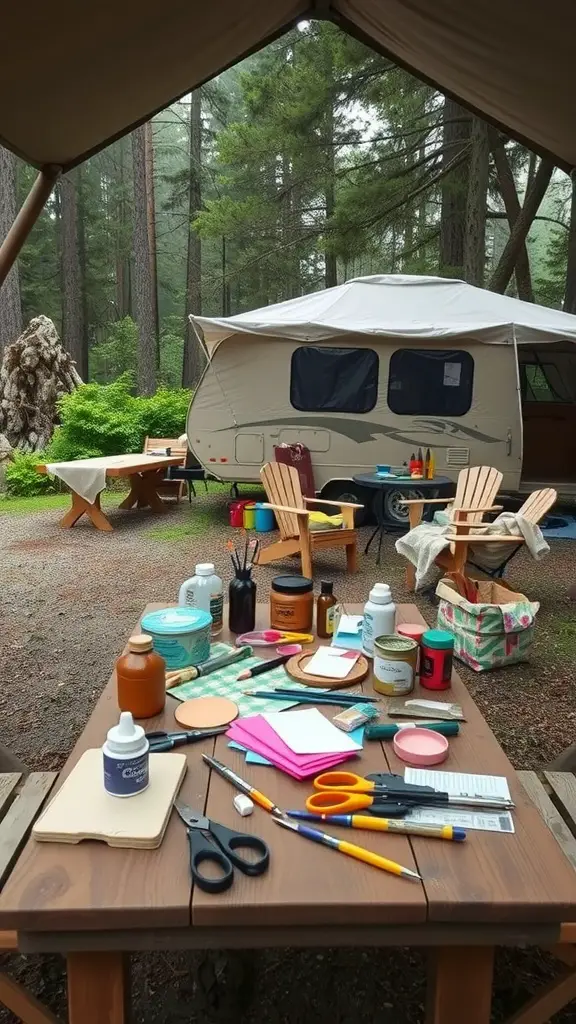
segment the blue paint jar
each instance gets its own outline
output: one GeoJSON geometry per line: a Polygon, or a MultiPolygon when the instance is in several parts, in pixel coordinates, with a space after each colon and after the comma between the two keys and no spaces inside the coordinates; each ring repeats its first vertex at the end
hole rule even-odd
{"type": "Polygon", "coordinates": [[[149,613],[143,617],[141,623],[143,631],[152,637],[154,650],[165,660],[167,670],[179,669],[200,664],[210,657],[210,637],[212,617],[208,612],[196,608],[179,606],[149,613]]]}
{"type": "Polygon", "coordinates": [[[265,508],[262,503],[256,503],[255,510],[255,530],[258,532],[270,532],[274,530],[275,526],[275,518],[273,510],[268,508],[265,508]]]}
{"type": "Polygon", "coordinates": [[[137,795],[147,789],[149,782],[149,743],[145,736],[144,729],[139,725],[135,725],[131,712],[121,712],[119,724],[110,729],[102,749],[103,755],[104,787],[109,794],[118,797],[125,798],[137,795]]]}

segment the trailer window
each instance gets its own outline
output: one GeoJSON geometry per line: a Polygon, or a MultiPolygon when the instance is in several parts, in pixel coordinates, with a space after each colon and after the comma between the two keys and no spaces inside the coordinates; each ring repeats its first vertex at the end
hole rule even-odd
{"type": "Polygon", "coordinates": [[[392,354],[390,361],[388,392],[388,405],[391,411],[400,415],[418,415],[461,416],[467,413],[471,406],[473,387],[474,361],[470,353],[464,351],[399,349],[392,354]]]}
{"type": "Polygon", "coordinates": [[[290,398],[291,404],[297,410],[307,412],[327,411],[345,413],[367,413],[375,407],[378,393],[379,358],[376,352],[369,349],[360,349],[302,346],[293,352],[291,363],[290,398]]]}

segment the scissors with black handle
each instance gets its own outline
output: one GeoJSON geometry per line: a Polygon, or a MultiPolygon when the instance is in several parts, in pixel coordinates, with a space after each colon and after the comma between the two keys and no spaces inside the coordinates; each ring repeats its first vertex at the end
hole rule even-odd
{"type": "Polygon", "coordinates": [[[146,733],[146,738],[148,739],[150,752],[163,752],[171,750],[175,747],[200,741],[206,738],[213,737],[224,733],[229,730],[229,725],[226,725],[210,729],[198,730],[191,730],[176,732],[157,731],[146,733]]]}
{"type": "Polygon", "coordinates": [[[225,891],[232,885],[234,878],[234,867],[249,876],[257,876],[264,873],[269,866],[270,852],[266,843],[259,837],[234,830],[213,821],[177,799],[173,804],[186,825],[190,851],[190,862],[192,879],[202,890],[212,893],[219,893],[225,891]],[[210,877],[201,870],[202,866],[210,863],[218,868],[221,873],[218,877],[210,877]],[[242,849],[250,850],[260,855],[257,859],[248,860],[237,852],[242,849]]]}

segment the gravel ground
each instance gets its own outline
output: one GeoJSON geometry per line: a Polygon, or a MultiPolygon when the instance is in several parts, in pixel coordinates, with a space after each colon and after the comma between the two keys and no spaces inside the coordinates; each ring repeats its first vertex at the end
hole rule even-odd
{"type": "MultiPolygon", "coordinates": [[[[33,769],[60,769],[89,714],[131,629],[147,601],[175,601],[182,580],[193,574],[196,561],[212,560],[225,580],[230,576],[230,560],[224,546],[229,535],[225,494],[200,495],[191,508],[185,502],[160,521],[145,512],[109,512],[115,531],[107,535],[97,532],[85,518],[70,532],[59,529],[57,511],[20,515],[0,514],[0,648],[2,741],[33,769]]],[[[181,1021],[244,1020],[253,1024],[376,1022],[380,1024],[415,1024],[423,1018],[424,962],[416,951],[341,950],[283,951],[203,957],[180,954],[147,954],[134,958],[134,1005],[137,1024],[176,1024],[181,1021]]],[[[511,564],[506,577],[511,585],[542,602],[530,664],[479,676],[464,669],[460,672],[515,767],[540,769],[574,740],[576,703],[572,672],[576,625],[567,592],[574,579],[576,545],[554,540],[551,556],[538,566],[522,551],[511,564]]],[[[394,536],[385,537],[381,569],[375,566],[373,550],[360,560],[361,570],[354,578],[345,576],[343,553],[327,553],[315,559],[316,578],[333,579],[336,596],[348,602],[363,602],[372,583],[379,579],[391,583],[396,601],[415,600],[405,591],[402,562],[393,549],[394,536]]],[[[499,959],[493,1020],[502,1021],[550,970],[550,963],[536,951],[507,951],[499,959]]],[[[25,981],[56,1012],[65,1013],[63,966],[59,958],[7,957],[12,972],[25,981]]],[[[258,571],[258,597],[267,601],[270,578],[278,573],[278,566],[258,571]]],[[[425,598],[415,598],[427,620],[434,620],[434,606],[425,598]]],[[[0,1024],[11,1024],[17,1019],[0,1008],[0,1024]]],[[[573,1021],[573,1014],[565,1010],[554,1022],[573,1021]]]]}

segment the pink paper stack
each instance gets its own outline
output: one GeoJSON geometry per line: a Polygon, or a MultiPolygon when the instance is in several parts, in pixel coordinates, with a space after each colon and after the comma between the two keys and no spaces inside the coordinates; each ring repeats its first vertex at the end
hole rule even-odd
{"type": "Polygon", "coordinates": [[[262,715],[256,715],[237,719],[231,725],[226,737],[237,742],[248,749],[263,756],[278,768],[300,781],[334,766],[356,755],[355,751],[315,754],[297,754],[288,747],[262,715]]]}

